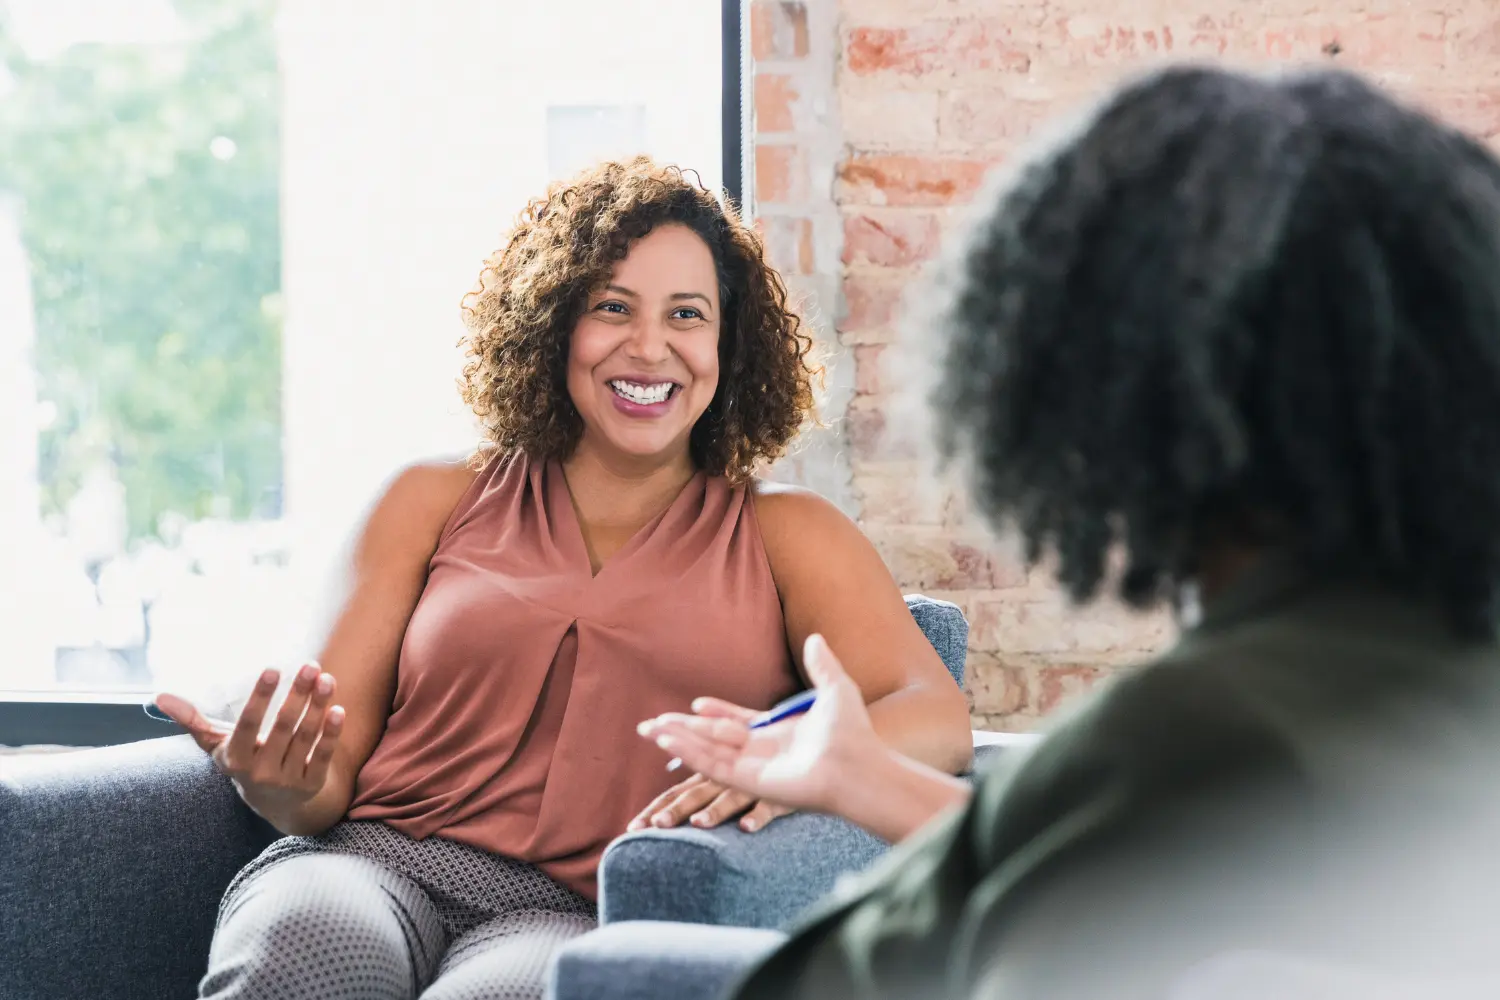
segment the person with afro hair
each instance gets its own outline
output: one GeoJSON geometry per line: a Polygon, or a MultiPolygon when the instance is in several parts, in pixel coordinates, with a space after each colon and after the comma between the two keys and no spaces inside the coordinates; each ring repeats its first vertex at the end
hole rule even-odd
{"type": "Polygon", "coordinates": [[[966,475],[976,509],[998,529],[1017,533],[1079,603],[1109,591],[1138,608],[1172,607],[1183,628],[1174,649],[1094,690],[1028,749],[1008,752],[972,785],[900,756],[875,739],[833,645],[814,641],[806,656],[820,699],[803,719],[752,731],[731,719],[675,714],[649,721],[644,733],[709,777],[760,795],[841,815],[899,844],[887,861],[828,900],[750,974],[735,996],[748,998],[1039,998],[1420,997],[1500,995],[1496,941],[1500,825],[1491,776],[1500,757],[1500,652],[1494,627],[1500,574],[1500,164],[1487,148],[1344,72],[1306,71],[1270,76],[1189,66],[1161,70],[1117,89],[1069,131],[1022,162],[990,196],[935,286],[915,345],[934,357],[937,452],[966,475]]]}

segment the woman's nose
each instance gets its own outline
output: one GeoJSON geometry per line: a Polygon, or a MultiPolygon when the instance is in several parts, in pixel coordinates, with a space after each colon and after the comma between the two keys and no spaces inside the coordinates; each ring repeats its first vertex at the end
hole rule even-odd
{"type": "Polygon", "coordinates": [[[652,321],[645,321],[636,325],[626,345],[628,353],[633,357],[646,362],[654,362],[665,360],[669,353],[667,331],[662,324],[652,321]]]}

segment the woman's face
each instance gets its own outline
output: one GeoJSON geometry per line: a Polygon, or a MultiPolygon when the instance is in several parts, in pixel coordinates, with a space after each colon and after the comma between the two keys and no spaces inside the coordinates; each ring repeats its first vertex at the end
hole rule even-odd
{"type": "Polygon", "coordinates": [[[583,445],[625,457],[671,460],[687,453],[690,431],[714,398],[719,376],[720,301],[713,258],[706,244],[686,226],[667,223],[635,242],[614,268],[607,286],[592,293],[571,337],[567,374],[568,392],[585,425],[583,445]]]}

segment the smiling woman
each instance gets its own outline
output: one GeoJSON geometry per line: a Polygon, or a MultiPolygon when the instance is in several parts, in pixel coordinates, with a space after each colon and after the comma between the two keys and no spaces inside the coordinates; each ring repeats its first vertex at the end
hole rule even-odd
{"type": "MultiPolygon", "coordinates": [[[[651,405],[664,390],[671,406],[638,412],[662,417],[684,437],[698,466],[743,483],[758,464],[778,457],[812,410],[812,341],[791,309],[780,277],[766,263],[757,237],[720,206],[714,196],[676,170],[640,160],[606,164],[559,185],[529,206],[503,248],[490,257],[477,289],[465,301],[470,359],[464,375],[464,398],[480,414],[496,447],[553,456],[568,453],[582,437],[586,419],[602,400],[651,405]],[[572,331],[558,329],[558,315],[583,316],[572,331]]],[[[650,441],[666,427],[651,425],[650,441]]]]}
{"type": "Polygon", "coordinates": [[[813,632],[839,646],[877,734],[912,757],[951,771],[969,763],[967,706],[868,540],[823,498],[757,480],[756,469],[779,456],[812,411],[813,349],[754,230],[684,172],[642,159],[605,163],[551,189],[528,207],[463,304],[470,333],[462,389],[486,433],[468,461],[418,463],[394,477],[361,526],[341,600],[316,661],[303,667],[270,727],[274,671],[264,677],[231,733],[213,727],[188,704],[165,696],[158,704],[191,731],[252,807],[286,835],[240,873],[224,897],[202,996],[346,997],[376,966],[392,997],[459,997],[480,980],[513,996],[540,996],[548,955],[563,941],[592,927],[599,861],[607,844],[631,827],[737,822],[752,833],[789,810],[693,774],[678,782],[660,753],[637,738],[638,723],[706,697],[763,711],[802,686],[800,652],[813,632]]]}

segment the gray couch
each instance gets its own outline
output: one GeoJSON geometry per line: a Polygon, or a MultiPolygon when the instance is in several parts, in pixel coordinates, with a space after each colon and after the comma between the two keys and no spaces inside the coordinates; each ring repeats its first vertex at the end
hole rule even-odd
{"type": "MultiPolygon", "coordinates": [[[[104,1000],[193,996],[204,967],[218,901],[230,878],[274,837],[276,832],[242,805],[229,784],[185,736],[104,749],[0,761],[0,1000],[104,1000]]],[[[711,997],[779,939],[778,931],[844,873],[865,867],[886,845],[838,819],[793,814],[750,836],[736,829],[647,831],[622,837],[606,851],[600,870],[602,928],[572,944],[558,962],[553,989],[558,1000],[600,997],[711,997]]],[[[968,625],[956,606],[913,596],[907,605],[961,684],[968,625]]]]}

